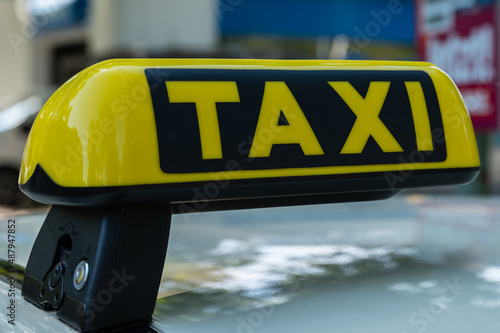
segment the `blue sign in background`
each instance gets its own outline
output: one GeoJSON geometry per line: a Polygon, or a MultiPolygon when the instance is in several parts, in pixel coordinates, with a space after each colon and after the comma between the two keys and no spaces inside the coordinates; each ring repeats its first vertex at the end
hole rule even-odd
{"type": "Polygon", "coordinates": [[[87,0],[60,0],[56,1],[36,0],[27,0],[26,5],[29,11],[33,16],[33,24],[36,25],[38,34],[44,32],[72,26],[79,24],[84,23],[87,15],[87,0]]]}
{"type": "Polygon", "coordinates": [[[328,36],[334,36],[338,34],[344,34],[351,37],[360,36],[362,32],[369,38],[377,40],[386,40],[412,44],[414,37],[414,3],[410,0],[368,0],[346,1],[318,0],[220,0],[220,13],[219,13],[221,32],[223,36],[252,35],[268,35],[305,37],[328,36]]]}

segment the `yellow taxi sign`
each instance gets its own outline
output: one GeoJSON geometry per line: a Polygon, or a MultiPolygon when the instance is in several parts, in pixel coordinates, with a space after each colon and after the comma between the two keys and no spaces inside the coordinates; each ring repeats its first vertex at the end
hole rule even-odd
{"type": "Polygon", "coordinates": [[[228,60],[111,60],[92,66],[69,80],[48,100],[35,121],[26,144],[20,177],[21,189],[33,199],[53,205],[30,252],[21,294],[40,308],[56,310],[58,317],[82,331],[92,331],[151,318],[158,293],[168,242],[172,213],[378,199],[390,197],[403,188],[464,183],[474,179],[479,170],[479,158],[470,119],[461,97],[450,78],[432,64],[400,62],[228,60]],[[119,280],[127,286],[116,293],[113,284],[119,280]],[[138,221],[147,221],[147,228],[137,228],[138,221]],[[104,292],[110,296],[97,305],[104,292]],[[139,309],[128,304],[141,304],[139,309]]]}
{"type": "Polygon", "coordinates": [[[243,60],[166,60],[113,60],[94,65],[76,76],[57,91],[42,110],[33,128],[25,152],[20,180],[22,189],[29,195],[43,202],[73,205],[106,204],[121,200],[133,202],[166,202],[179,205],[206,202],[232,204],[241,199],[253,199],[256,206],[265,205],[260,199],[274,198],[280,204],[314,202],[313,195],[322,202],[353,200],[370,192],[376,197],[386,196],[401,188],[469,182],[479,171],[479,160],[471,122],[460,95],[448,76],[431,64],[408,62],[243,60]],[[353,198],[342,193],[358,193],[353,198]]]}

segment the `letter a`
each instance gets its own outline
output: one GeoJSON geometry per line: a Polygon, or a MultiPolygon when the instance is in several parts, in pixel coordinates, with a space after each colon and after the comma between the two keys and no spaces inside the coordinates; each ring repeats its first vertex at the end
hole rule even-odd
{"type": "Polygon", "coordinates": [[[250,158],[261,157],[269,157],[271,152],[272,146],[276,144],[299,144],[305,156],[306,155],[324,155],[323,150],[298,103],[292,93],[287,86],[285,82],[266,82],[260,113],[251,149],[249,155],[250,158]],[[271,138],[264,141],[266,142],[258,142],[265,132],[271,133],[271,138]],[[287,125],[278,125],[281,113],[287,119],[281,119],[283,123],[286,120],[287,125]]]}

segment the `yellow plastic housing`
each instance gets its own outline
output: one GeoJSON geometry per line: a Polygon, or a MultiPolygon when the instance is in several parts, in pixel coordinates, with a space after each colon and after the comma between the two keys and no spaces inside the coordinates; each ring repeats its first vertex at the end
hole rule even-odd
{"type": "MultiPolygon", "coordinates": [[[[29,135],[23,158],[19,182],[29,195],[31,191],[43,194],[44,190],[29,182],[38,165],[56,185],[64,188],[121,187],[197,183],[238,180],[289,179],[297,177],[384,173],[391,172],[394,177],[407,177],[408,171],[431,170],[478,169],[480,164],[472,124],[460,94],[451,79],[433,64],[418,62],[301,60],[148,59],[105,61],[89,67],[72,78],[57,90],[40,112],[29,135]],[[385,72],[412,71],[425,72],[432,81],[438,101],[446,145],[446,159],[432,163],[419,157],[412,161],[402,159],[397,163],[370,163],[353,165],[311,165],[300,167],[249,169],[228,164],[226,170],[165,173],[161,166],[157,130],[161,130],[161,125],[156,124],[151,88],[145,74],[148,69],[238,70],[251,72],[262,71],[380,71],[381,79],[371,82],[367,93],[358,92],[347,82],[326,82],[333,93],[337,93],[353,112],[348,116],[358,119],[338,154],[361,154],[369,139],[374,139],[383,152],[396,153],[405,150],[387,130],[376,113],[364,114],[368,108],[381,108],[389,85],[383,78],[385,72]]],[[[264,145],[259,146],[248,143],[248,158],[264,159],[270,155],[272,146],[293,143],[299,145],[304,155],[311,156],[325,154],[312,126],[308,125],[298,101],[285,84],[273,80],[266,83],[264,95],[259,103],[260,115],[254,132],[247,134],[257,137],[270,126],[269,122],[281,111],[290,123],[281,124],[281,131],[264,145]],[[273,102],[277,98],[285,105],[280,111],[275,110],[273,102]]],[[[217,110],[221,104],[232,105],[239,103],[243,88],[228,81],[171,81],[159,80],[157,84],[166,86],[171,103],[184,103],[196,105],[203,161],[222,159],[221,130],[217,121],[217,110]]],[[[406,85],[412,110],[416,137],[432,139],[421,86],[409,80],[406,85]]],[[[417,152],[425,150],[425,139],[417,143],[417,152]]]]}

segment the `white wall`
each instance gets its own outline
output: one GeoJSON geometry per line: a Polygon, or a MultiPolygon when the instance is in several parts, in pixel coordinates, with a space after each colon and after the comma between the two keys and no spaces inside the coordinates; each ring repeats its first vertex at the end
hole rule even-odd
{"type": "Polygon", "coordinates": [[[30,39],[31,30],[29,25],[20,21],[14,9],[15,1],[0,1],[0,107],[16,99],[20,96],[30,91],[33,85],[32,68],[32,61],[31,61],[33,45],[30,39]]]}
{"type": "Polygon", "coordinates": [[[174,51],[179,50],[191,52],[208,52],[215,51],[219,38],[218,17],[214,0],[144,0],[140,1],[134,0],[111,0],[105,1],[93,0],[90,4],[91,11],[90,50],[93,56],[105,56],[117,51],[127,51],[140,57],[144,50],[151,51],[174,51]]]}
{"type": "Polygon", "coordinates": [[[58,46],[62,46],[86,41],[88,36],[86,28],[81,26],[71,27],[58,30],[38,36],[37,38],[32,41],[33,47],[34,59],[32,77],[33,81],[36,86],[43,86],[48,84],[51,79],[51,74],[53,70],[52,57],[53,50],[58,46]]]}

